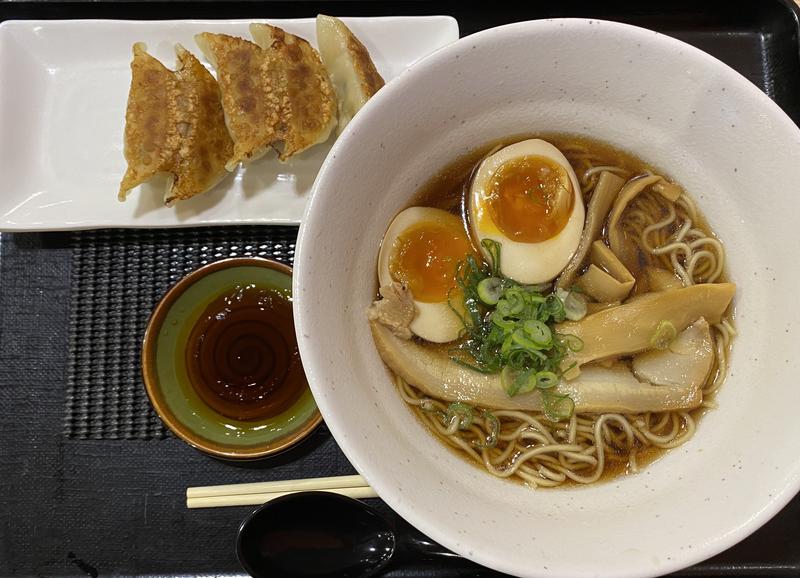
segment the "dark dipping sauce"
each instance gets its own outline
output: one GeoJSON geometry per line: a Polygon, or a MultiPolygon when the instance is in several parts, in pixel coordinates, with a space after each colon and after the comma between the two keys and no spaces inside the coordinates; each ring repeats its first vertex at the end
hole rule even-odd
{"type": "Polygon", "coordinates": [[[306,386],[306,381],[299,355],[295,334],[291,301],[275,290],[251,285],[237,287],[216,299],[208,306],[192,329],[187,346],[186,363],[189,379],[193,387],[205,404],[222,415],[238,420],[256,420],[276,416],[289,408],[299,398],[306,386]]]}

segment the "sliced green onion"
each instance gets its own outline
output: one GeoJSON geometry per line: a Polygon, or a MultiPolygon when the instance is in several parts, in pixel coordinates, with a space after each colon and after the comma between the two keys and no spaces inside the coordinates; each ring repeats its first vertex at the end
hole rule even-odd
{"type": "Polygon", "coordinates": [[[502,279],[495,277],[489,277],[479,282],[477,286],[477,292],[480,299],[485,305],[493,305],[497,304],[503,293],[503,283],[502,279]]]}
{"type": "Polygon", "coordinates": [[[534,370],[528,370],[520,371],[516,369],[510,364],[501,371],[501,382],[507,394],[511,397],[521,394],[528,393],[534,390],[536,386],[536,378],[534,370]]]}
{"type": "Polygon", "coordinates": [[[507,331],[512,331],[516,325],[514,321],[508,319],[497,310],[491,314],[491,322],[500,328],[507,331]]]}
{"type": "Polygon", "coordinates": [[[552,333],[549,327],[541,321],[537,320],[528,320],[523,323],[523,330],[530,339],[540,347],[548,347],[552,342],[552,333]]]}
{"type": "Polygon", "coordinates": [[[467,334],[472,328],[479,327],[483,320],[484,312],[477,295],[476,286],[479,281],[486,276],[483,264],[479,265],[473,256],[469,255],[467,258],[459,262],[456,271],[456,283],[459,291],[453,293],[463,294],[463,308],[466,315],[459,311],[460,308],[450,305],[451,309],[458,314],[461,319],[467,334]]]}
{"type": "Polygon", "coordinates": [[[571,291],[569,293],[564,301],[564,309],[566,318],[573,321],[579,320],[586,316],[587,312],[587,304],[585,298],[579,294],[571,291]]]}
{"type": "Polygon", "coordinates": [[[545,303],[545,310],[551,315],[555,321],[560,321],[565,318],[564,305],[562,300],[555,294],[551,294],[547,296],[545,303]]]}
{"type": "Polygon", "coordinates": [[[547,354],[540,350],[534,349],[525,349],[520,346],[512,345],[512,351],[511,356],[517,350],[521,351],[528,355],[530,359],[535,361],[537,359],[542,362],[546,362],[550,358],[548,358],[547,354]]]}
{"type": "Polygon", "coordinates": [[[504,339],[501,346],[500,350],[500,354],[503,356],[508,357],[512,349],[513,341],[512,334],[508,334],[504,339]]]}
{"type": "Polygon", "coordinates": [[[510,398],[517,394],[518,384],[516,380],[517,375],[517,371],[513,369],[510,365],[506,365],[501,372],[501,383],[506,393],[510,398]]]}
{"type": "Polygon", "coordinates": [[[557,374],[551,371],[540,371],[535,374],[535,387],[538,389],[549,389],[553,387],[559,383],[559,378],[557,374]]]}
{"type": "MultiPolygon", "coordinates": [[[[500,243],[485,239],[481,244],[485,262],[470,256],[458,263],[456,278],[456,289],[448,298],[463,294],[463,307],[451,306],[462,318],[464,339],[450,351],[451,360],[463,366],[487,374],[500,372],[503,388],[510,397],[539,389],[543,396],[552,394],[562,375],[562,367],[571,363],[567,356],[583,347],[583,342],[575,336],[557,334],[554,328],[555,323],[581,315],[585,299],[570,292],[561,293],[553,292],[552,284],[522,285],[500,273],[500,243]]],[[[570,401],[562,401],[562,397],[548,397],[547,410],[552,417],[568,412],[570,401]]],[[[458,405],[450,413],[448,427],[454,429],[467,423],[466,412],[457,413],[458,405]]],[[[443,411],[435,414],[443,419],[449,414],[443,411]]]]}
{"type": "Polygon", "coordinates": [[[497,305],[497,311],[506,316],[518,316],[525,308],[526,303],[525,294],[519,288],[513,287],[507,290],[506,290],[502,298],[497,305]]]}
{"type": "Polygon", "coordinates": [[[507,333],[508,332],[501,327],[493,324],[491,325],[487,325],[488,331],[488,335],[486,335],[487,345],[491,344],[491,345],[495,346],[502,343],[506,336],[507,333]]]}
{"type": "Polygon", "coordinates": [[[514,349],[509,356],[509,363],[513,368],[521,370],[526,368],[535,367],[542,363],[545,363],[548,359],[546,355],[541,352],[536,350],[520,349],[514,349]]]}
{"type": "Polygon", "coordinates": [[[486,449],[495,447],[497,443],[500,429],[500,423],[498,418],[494,414],[487,410],[483,410],[483,419],[489,424],[489,432],[484,442],[473,442],[474,446],[480,449],[486,449]]]}
{"type": "Polygon", "coordinates": [[[512,337],[513,343],[518,345],[525,349],[530,350],[535,350],[540,349],[543,347],[529,337],[524,329],[520,328],[513,331],[512,337]]]}
{"type": "Polygon", "coordinates": [[[677,331],[673,323],[667,320],[662,320],[657,327],[655,333],[650,339],[650,343],[654,348],[662,350],[667,349],[677,335],[677,331]]]}
{"type": "Polygon", "coordinates": [[[523,372],[517,376],[517,380],[519,384],[517,390],[517,394],[521,394],[528,393],[532,391],[536,388],[536,373],[531,370],[523,372]]]}
{"type": "Polygon", "coordinates": [[[544,390],[542,397],[543,412],[546,418],[552,421],[559,421],[570,418],[573,414],[575,405],[572,399],[567,395],[552,393],[546,390],[544,390]]]}
{"type": "MultiPolygon", "coordinates": [[[[448,306],[451,311],[458,317],[465,329],[469,328],[471,324],[470,322],[470,318],[466,317],[459,308],[454,305],[453,302],[457,297],[456,296],[458,293],[455,288],[451,288],[448,292],[447,299],[448,306]]],[[[469,309],[466,302],[468,299],[464,299],[465,303],[465,307],[469,313],[469,309]]]]}
{"type": "Polygon", "coordinates": [[[526,293],[526,299],[529,304],[536,305],[546,302],[546,298],[538,293],[526,293]]]}
{"type": "Polygon", "coordinates": [[[516,347],[512,345],[512,350],[508,355],[508,366],[515,370],[520,371],[525,369],[531,362],[533,358],[528,350],[517,346],[516,347]]]}
{"type": "Polygon", "coordinates": [[[485,239],[481,241],[481,246],[488,252],[491,262],[490,264],[492,275],[496,277],[500,277],[500,256],[501,246],[498,242],[491,239],[485,239]]]}
{"type": "Polygon", "coordinates": [[[583,341],[578,337],[574,335],[570,334],[558,334],[559,339],[563,345],[565,345],[570,351],[574,352],[578,352],[582,350],[584,346],[583,341]]]}
{"type": "Polygon", "coordinates": [[[466,404],[460,402],[456,402],[450,404],[445,415],[445,426],[450,426],[454,419],[458,418],[458,430],[466,430],[472,425],[473,419],[473,408],[466,404]]]}

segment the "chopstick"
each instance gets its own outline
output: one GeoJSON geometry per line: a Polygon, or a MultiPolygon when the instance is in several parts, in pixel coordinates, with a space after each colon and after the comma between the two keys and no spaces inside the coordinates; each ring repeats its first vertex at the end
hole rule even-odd
{"type": "MultiPolygon", "coordinates": [[[[296,491],[288,491],[284,492],[246,494],[236,495],[236,494],[217,496],[187,498],[187,508],[191,509],[251,505],[259,505],[269,501],[289,494],[296,493],[296,491]]],[[[328,492],[346,496],[357,499],[378,497],[372,487],[366,486],[365,487],[345,488],[334,488],[321,490],[328,492]]]]}
{"type": "Polygon", "coordinates": [[[200,508],[251,505],[257,505],[288,494],[303,491],[326,491],[358,499],[378,496],[360,475],[334,477],[303,479],[256,483],[237,484],[187,488],[186,495],[187,508],[200,508]]]}
{"type": "Polygon", "coordinates": [[[323,490],[335,488],[350,488],[368,486],[366,481],[361,475],[351,475],[347,476],[340,476],[277,481],[253,483],[233,484],[212,486],[188,487],[186,493],[187,498],[193,498],[232,495],[269,493],[299,491],[306,491],[323,490]]]}

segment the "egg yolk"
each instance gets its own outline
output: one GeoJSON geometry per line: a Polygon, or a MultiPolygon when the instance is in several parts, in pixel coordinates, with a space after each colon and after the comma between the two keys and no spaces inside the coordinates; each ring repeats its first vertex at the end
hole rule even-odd
{"type": "Polygon", "coordinates": [[[566,226],[574,206],[574,195],[569,176],[563,167],[551,159],[540,156],[526,156],[506,162],[497,169],[492,178],[485,198],[489,214],[496,227],[508,238],[515,241],[531,243],[540,242],[554,237],[566,226]]]}
{"type": "Polygon", "coordinates": [[[457,264],[474,251],[459,219],[453,215],[452,221],[420,222],[403,231],[395,240],[389,264],[389,269],[392,279],[407,285],[415,300],[423,302],[439,302],[446,301],[450,292],[456,285],[457,264]]]}

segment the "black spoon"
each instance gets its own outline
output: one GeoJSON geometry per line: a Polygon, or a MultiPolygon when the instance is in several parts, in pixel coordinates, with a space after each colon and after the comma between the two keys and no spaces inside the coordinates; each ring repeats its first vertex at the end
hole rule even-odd
{"type": "Polygon", "coordinates": [[[237,556],[244,569],[254,578],[282,577],[331,577],[350,578],[374,576],[388,567],[408,562],[456,560],[462,565],[469,564],[463,559],[434,542],[400,519],[393,524],[369,506],[357,500],[328,492],[302,492],[284,496],[271,501],[254,511],[241,525],[237,539],[237,556]]]}

